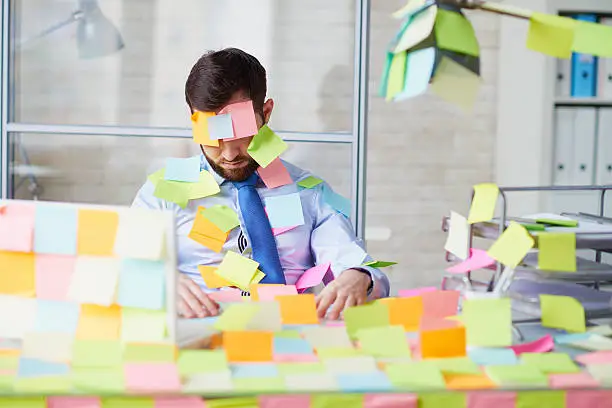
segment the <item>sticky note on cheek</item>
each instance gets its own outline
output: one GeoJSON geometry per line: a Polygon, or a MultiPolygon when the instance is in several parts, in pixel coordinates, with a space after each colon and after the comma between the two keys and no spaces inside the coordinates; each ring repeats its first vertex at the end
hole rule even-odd
{"type": "Polygon", "coordinates": [[[209,131],[208,122],[208,118],[216,115],[212,112],[201,112],[195,111],[191,117],[192,122],[193,134],[193,138],[194,142],[203,145],[215,147],[219,147],[219,140],[211,139],[209,131]]]}

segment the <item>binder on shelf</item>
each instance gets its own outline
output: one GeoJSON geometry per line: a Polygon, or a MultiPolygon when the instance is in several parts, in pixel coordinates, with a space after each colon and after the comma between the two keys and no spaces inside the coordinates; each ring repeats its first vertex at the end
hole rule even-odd
{"type": "Polygon", "coordinates": [[[594,184],[595,174],[595,167],[594,163],[595,157],[595,144],[597,128],[597,109],[588,107],[574,108],[573,147],[573,164],[571,177],[573,185],[587,185],[594,184]]]}
{"type": "MultiPolygon", "coordinates": [[[[597,63],[597,57],[589,54],[573,53],[571,59],[571,97],[596,97],[597,63]]],[[[597,16],[593,14],[580,14],[573,17],[582,21],[597,22],[597,16]]]]}
{"type": "Polygon", "coordinates": [[[553,185],[571,185],[571,180],[572,158],[573,142],[574,112],[575,108],[565,107],[560,107],[555,109],[554,137],[553,176],[553,185]]]}
{"type": "MultiPolygon", "coordinates": [[[[597,147],[596,151],[597,157],[597,184],[604,185],[612,185],[612,108],[599,108],[598,113],[597,140],[597,147]]],[[[609,199],[607,203],[611,203],[609,199]]],[[[608,211],[607,214],[612,214],[608,211]]]]}
{"type": "Polygon", "coordinates": [[[570,97],[571,79],[571,64],[569,59],[557,59],[556,85],[556,89],[555,93],[557,97],[570,97]]]}
{"type": "MultiPolygon", "coordinates": [[[[612,58],[599,58],[598,65],[597,96],[601,99],[612,100],[612,58]]],[[[600,24],[612,26],[612,18],[602,17],[600,20],[600,24]]]]}

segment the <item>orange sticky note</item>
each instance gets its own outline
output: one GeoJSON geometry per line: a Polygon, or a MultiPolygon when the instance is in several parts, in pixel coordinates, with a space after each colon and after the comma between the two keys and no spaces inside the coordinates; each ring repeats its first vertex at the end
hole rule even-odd
{"type": "Polygon", "coordinates": [[[35,254],[31,253],[25,253],[0,251],[0,294],[16,295],[30,297],[35,297],[35,254]]]}
{"type": "Polygon", "coordinates": [[[496,385],[489,377],[484,374],[444,374],[444,378],[448,389],[463,390],[491,389],[496,387],[496,385]]]}
{"type": "Polygon", "coordinates": [[[211,139],[208,127],[208,117],[216,116],[214,112],[201,112],[197,111],[192,114],[191,118],[193,131],[193,138],[194,142],[200,144],[208,146],[218,147],[219,145],[218,140],[211,139]]]}
{"type": "Polygon", "coordinates": [[[221,252],[222,248],[226,241],[229,234],[229,232],[225,232],[207,218],[202,213],[203,207],[199,207],[191,230],[188,236],[195,241],[218,253],[221,252]]]}
{"type": "Polygon", "coordinates": [[[77,327],[76,338],[80,340],[116,340],[120,338],[121,316],[121,307],[117,305],[112,305],[108,307],[90,304],[81,304],[81,311],[77,327]]]}
{"type": "Polygon", "coordinates": [[[223,333],[223,346],[226,352],[228,362],[257,362],[272,361],[273,353],[273,332],[253,331],[228,331],[223,333]]]}
{"type": "Polygon", "coordinates": [[[286,295],[276,296],[275,299],[280,303],[282,324],[319,324],[314,294],[302,294],[300,295],[286,295]]]}
{"type": "Polygon", "coordinates": [[[217,288],[233,286],[232,284],[215,273],[216,267],[200,265],[199,264],[198,269],[207,287],[212,289],[217,288]]]}
{"type": "Polygon", "coordinates": [[[78,215],[77,250],[77,255],[110,256],[114,256],[114,246],[119,220],[118,212],[110,211],[92,210],[80,209],[78,215]]]}
{"type": "Polygon", "coordinates": [[[421,324],[421,328],[419,333],[421,353],[421,358],[437,358],[460,357],[466,356],[466,336],[465,327],[460,326],[458,322],[447,320],[442,320],[434,322],[429,320],[421,324]]]}
{"type": "Polygon", "coordinates": [[[413,296],[415,297],[395,298],[388,298],[387,304],[389,311],[391,325],[403,325],[406,331],[418,331],[423,313],[423,300],[421,296],[413,296]]]}

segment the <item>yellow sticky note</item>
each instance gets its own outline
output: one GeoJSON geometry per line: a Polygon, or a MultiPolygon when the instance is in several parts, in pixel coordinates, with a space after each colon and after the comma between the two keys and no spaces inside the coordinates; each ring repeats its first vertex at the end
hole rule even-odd
{"type": "Polygon", "coordinates": [[[511,303],[509,298],[501,298],[499,299],[468,299],[463,302],[462,321],[466,328],[467,346],[491,347],[504,347],[512,345],[512,322],[511,303]]]}
{"type": "Polygon", "coordinates": [[[187,197],[190,201],[191,200],[197,199],[214,195],[220,192],[220,188],[213,175],[207,170],[201,170],[198,182],[194,183],[187,183],[189,186],[187,197]]]}
{"type": "Polygon", "coordinates": [[[403,52],[398,53],[393,56],[389,70],[387,81],[387,87],[385,95],[388,102],[390,100],[402,91],[404,87],[405,73],[406,68],[407,54],[404,50],[403,52]]]}
{"type": "Polygon", "coordinates": [[[127,308],[125,307],[121,309],[122,315],[121,339],[126,342],[161,342],[165,340],[166,332],[166,321],[167,317],[165,311],[157,311],[145,309],[127,308]]]}
{"type": "Polygon", "coordinates": [[[232,284],[215,273],[218,267],[199,265],[198,270],[204,281],[207,287],[211,289],[232,286],[232,284]]]}
{"type": "Polygon", "coordinates": [[[193,133],[193,138],[194,142],[203,145],[216,147],[220,146],[218,140],[211,139],[208,127],[208,118],[216,115],[214,112],[203,112],[197,111],[192,114],[191,118],[193,133]]]}
{"type": "Polygon", "coordinates": [[[586,331],[585,318],[585,312],[581,303],[575,298],[567,296],[545,295],[540,295],[541,320],[542,326],[547,327],[567,330],[569,332],[582,333],[586,331]]]}
{"type": "Polygon", "coordinates": [[[177,355],[177,348],[175,345],[166,343],[128,343],[124,344],[123,357],[124,362],[141,362],[145,363],[160,362],[175,362],[177,355]]]}
{"type": "Polygon", "coordinates": [[[264,272],[263,272],[258,269],[253,277],[251,281],[251,285],[257,284],[266,276],[264,272]]]}
{"type": "Polygon", "coordinates": [[[229,371],[226,355],[224,350],[180,350],[177,362],[179,371],[181,375],[188,375],[229,371]]]}
{"type": "Polygon", "coordinates": [[[245,330],[249,322],[259,311],[259,303],[233,303],[225,310],[223,312],[214,324],[214,328],[220,331],[241,330],[245,330]]]}
{"type": "Polygon", "coordinates": [[[221,277],[230,282],[244,291],[248,291],[253,278],[257,271],[259,264],[251,259],[242,256],[232,251],[228,251],[216,272],[221,277]]]}
{"type": "Polygon", "coordinates": [[[436,46],[441,49],[460,53],[477,57],[479,56],[479,45],[472,25],[468,19],[460,13],[443,9],[439,9],[437,13],[434,29],[436,40],[436,46]]]}
{"type": "Polygon", "coordinates": [[[515,222],[511,222],[508,227],[497,240],[492,245],[487,252],[489,256],[509,267],[514,268],[520,263],[528,252],[534,245],[534,241],[527,230],[521,225],[515,222]]]}
{"type": "Polygon", "coordinates": [[[468,217],[468,223],[472,224],[482,222],[490,221],[495,216],[495,210],[499,193],[499,188],[494,183],[482,183],[474,186],[474,196],[471,205],[468,217]]]}
{"type": "Polygon", "coordinates": [[[576,238],[574,233],[562,233],[542,232],[538,234],[538,268],[544,270],[566,272],[576,272],[576,238]]]}
{"type": "Polygon", "coordinates": [[[12,398],[0,399],[0,407],[13,408],[46,408],[47,406],[45,397],[18,397],[12,398]]]}
{"type": "Polygon", "coordinates": [[[318,324],[319,322],[314,294],[303,294],[299,295],[286,295],[276,296],[275,298],[280,304],[282,323],[285,324],[318,324]]]}
{"type": "Polygon", "coordinates": [[[348,393],[344,394],[340,393],[334,394],[317,393],[312,395],[311,408],[325,408],[338,407],[355,408],[364,406],[364,395],[355,393],[353,394],[348,393]]]}
{"type": "Polygon", "coordinates": [[[122,363],[122,343],[118,340],[76,340],[73,346],[72,366],[82,368],[107,367],[119,367],[122,363]]]}
{"type": "Polygon", "coordinates": [[[117,212],[113,211],[109,211],[80,209],[78,213],[77,251],[77,255],[109,256],[113,256],[115,239],[119,222],[119,216],[117,212]]]}
{"type": "Polygon", "coordinates": [[[412,16],[410,22],[400,37],[393,51],[396,54],[411,49],[425,41],[429,37],[433,30],[439,8],[435,4],[428,7],[424,10],[412,16]]]}
{"type": "Polygon", "coordinates": [[[31,253],[22,253],[16,252],[0,251],[0,294],[33,297],[35,294],[35,254],[31,253]]]}
{"type": "Polygon", "coordinates": [[[119,338],[119,332],[121,325],[121,307],[114,305],[108,307],[90,304],[82,304],[76,334],[76,339],[84,339],[113,340],[119,338]]]}
{"type": "Polygon", "coordinates": [[[202,214],[203,207],[199,207],[194,220],[192,228],[188,236],[195,241],[218,253],[221,252],[222,248],[226,241],[229,233],[223,231],[202,214]]]}
{"type": "Polygon", "coordinates": [[[600,57],[612,58],[612,26],[583,21],[577,21],[577,23],[572,50],[579,53],[590,54],[600,57]]]}
{"type": "Polygon", "coordinates": [[[375,327],[362,329],[357,332],[357,339],[362,350],[367,354],[376,357],[411,357],[410,349],[403,326],[388,326],[386,327],[375,327]]]}
{"type": "Polygon", "coordinates": [[[567,59],[571,57],[577,23],[577,21],[571,18],[534,12],[531,16],[527,41],[527,48],[539,52],[555,57],[567,59]]]}
{"type": "Polygon", "coordinates": [[[266,167],[288,148],[288,145],[275,133],[266,125],[263,125],[259,130],[259,131],[253,138],[247,148],[248,154],[262,167],[266,167]]]}
{"type": "Polygon", "coordinates": [[[468,113],[472,111],[478,95],[481,83],[481,78],[477,74],[448,57],[442,57],[437,67],[431,82],[431,90],[437,95],[444,100],[459,107],[468,113]]]}
{"type": "Polygon", "coordinates": [[[240,225],[240,220],[239,222],[238,216],[235,211],[227,206],[223,205],[213,205],[213,206],[206,208],[202,210],[202,214],[222,231],[227,232],[231,230],[240,225]]]}

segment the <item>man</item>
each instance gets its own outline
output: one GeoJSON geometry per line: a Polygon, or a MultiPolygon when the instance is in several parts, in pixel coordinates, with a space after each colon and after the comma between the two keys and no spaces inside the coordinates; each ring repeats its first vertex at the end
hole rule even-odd
{"type": "MultiPolygon", "coordinates": [[[[245,255],[247,247],[252,248],[252,256],[266,276],[262,283],[281,283],[294,284],[305,271],[314,266],[330,262],[335,277],[316,298],[319,316],[337,319],[345,308],[361,304],[369,298],[387,297],[389,293],[389,282],[387,277],[377,269],[361,265],[372,259],[364,253],[362,242],[355,237],[350,222],[323,200],[323,188],[331,188],[324,183],[308,189],[297,188],[296,183],[312,175],[283,161],[293,183],[268,189],[257,176],[258,163],[246,152],[252,137],[218,140],[218,146],[201,145],[201,170],[210,170],[220,187],[220,192],[211,196],[189,201],[185,209],[154,196],[155,185],[149,180],[139,191],[132,206],[159,209],[169,209],[175,212],[178,250],[179,286],[178,313],[187,318],[213,316],[218,314],[220,306],[207,295],[211,290],[206,287],[198,271],[198,265],[218,266],[227,250],[245,255]],[[220,254],[188,238],[199,206],[206,207],[218,204],[224,205],[237,211],[241,226],[231,231],[220,254]],[[301,200],[304,221],[302,225],[274,236],[262,204],[263,198],[298,193],[301,200]]],[[[188,77],[185,90],[186,100],[191,112],[213,112],[217,115],[229,105],[252,100],[257,128],[261,129],[269,120],[274,107],[273,99],[266,99],[266,71],[255,57],[235,48],[206,53],[196,62],[188,77]]]]}

